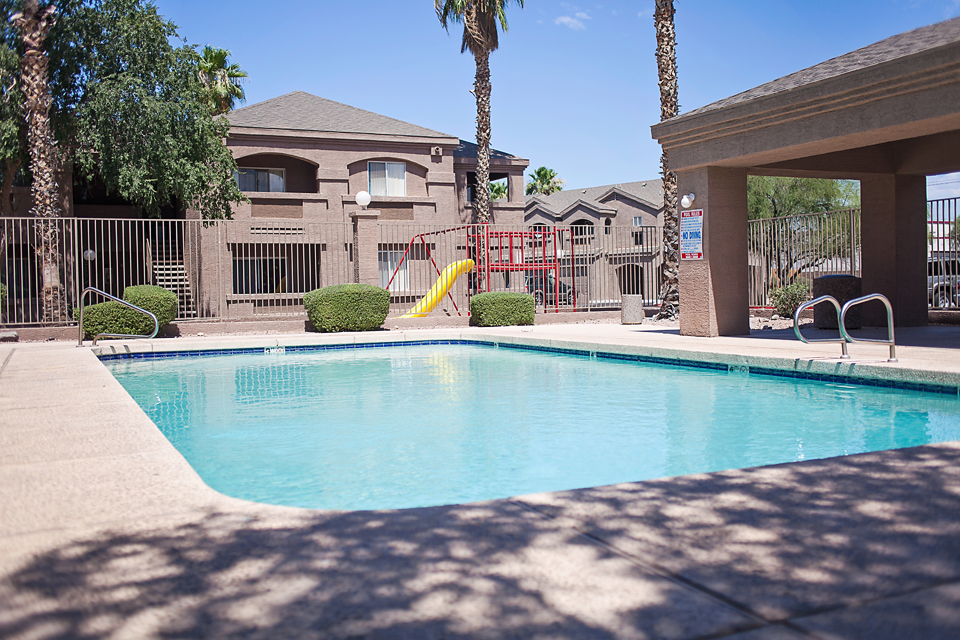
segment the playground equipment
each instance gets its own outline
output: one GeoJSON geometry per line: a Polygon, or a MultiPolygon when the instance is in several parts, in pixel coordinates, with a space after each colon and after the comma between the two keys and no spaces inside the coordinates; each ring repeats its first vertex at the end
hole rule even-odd
{"type": "Polygon", "coordinates": [[[473,260],[467,259],[452,263],[444,269],[440,277],[427,295],[420,299],[412,310],[401,317],[406,318],[425,317],[434,309],[442,298],[448,294],[451,287],[459,276],[474,269],[475,264],[473,260]]]}
{"type": "Polygon", "coordinates": [[[535,294],[529,287],[530,283],[543,283],[553,291],[537,291],[542,299],[538,304],[551,300],[557,312],[561,301],[575,309],[577,296],[573,288],[561,284],[559,270],[560,261],[564,256],[560,246],[565,241],[564,234],[571,236],[565,240],[572,247],[573,241],[570,229],[559,229],[555,227],[535,226],[525,230],[505,230],[482,224],[478,225],[466,225],[414,235],[393,271],[386,288],[390,290],[403,264],[410,258],[412,248],[418,244],[438,275],[438,279],[429,293],[418,301],[415,307],[402,317],[424,317],[434,309],[444,297],[448,297],[458,316],[462,314],[450,291],[458,276],[475,270],[477,275],[469,281],[467,296],[492,290],[492,275],[499,273],[522,272],[526,277],[518,283],[526,293],[535,294]],[[442,273],[425,238],[465,232],[467,258],[450,263],[442,273]]]}

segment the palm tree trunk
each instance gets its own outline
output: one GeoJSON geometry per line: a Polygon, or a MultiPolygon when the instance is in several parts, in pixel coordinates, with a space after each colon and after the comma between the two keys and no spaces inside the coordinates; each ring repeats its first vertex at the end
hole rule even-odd
{"type": "Polygon", "coordinates": [[[489,192],[490,188],[489,157],[489,149],[491,133],[490,108],[490,98],[491,90],[489,60],[489,52],[485,50],[475,55],[476,71],[474,89],[477,105],[477,143],[476,198],[474,204],[477,222],[481,224],[487,224],[490,220],[490,203],[489,192]]]}
{"type": "Polygon", "coordinates": [[[52,100],[47,80],[47,56],[43,49],[43,43],[54,21],[54,7],[41,8],[37,0],[27,0],[23,13],[15,16],[14,22],[20,29],[25,48],[21,71],[27,127],[27,141],[33,178],[31,189],[33,204],[31,212],[35,217],[45,219],[36,225],[36,251],[40,259],[43,291],[43,321],[50,323],[67,320],[63,286],[60,277],[59,224],[55,219],[60,217],[60,206],[55,178],[57,153],[50,123],[50,111],[52,100]]]}
{"type": "MultiPolygon", "coordinates": [[[[664,208],[663,239],[664,251],[661,288],[661,307],[656,319],[673,319],[679,316],[679,229],[677,176],[670,169],[666,150],[663,150],[661,160],[664,194],[664,208]]],[[[677,74],[675,49],[676,43],[673,0],[657,0],[654,16],[657,46],[656,51],[661,102],[661,121],[674,117],[679,113],[677,74]]]]}

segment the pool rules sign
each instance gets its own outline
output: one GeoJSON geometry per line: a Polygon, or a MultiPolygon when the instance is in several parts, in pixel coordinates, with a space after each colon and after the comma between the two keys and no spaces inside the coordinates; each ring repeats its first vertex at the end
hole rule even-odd
{"type": "Polygon", "coordinates": [[[680,211],[680,260],[703,260],[703,243],[702,239],[703,219],[703,209],[680,211]]]}

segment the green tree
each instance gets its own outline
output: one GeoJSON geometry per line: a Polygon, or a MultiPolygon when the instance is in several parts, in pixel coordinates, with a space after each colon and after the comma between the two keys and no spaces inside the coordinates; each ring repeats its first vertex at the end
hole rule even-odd
{"type": "Polygon", "coordinates": [[[243,71],[238,63],[228,63],[230,52],[224,49],[216,48],[206,45],[201,53],[198,65],[198,76],[207,91],[212,111],[217,116],[228,112],[234,108],[235,102],[245,102],[245,93],[241,85],[242,80],[248,77],[247,73],[243,71]]]}
{"type": "MultiPolygon", "coordinates": [[[[489,150],[491,133],[490,116],[490,99],[491,89],[489,63],[489,55],[498,48],[498,25],[506,32],[508,28],[505,9],[511,0],[433,0],[437,15],[443,27],[449,31],[449,24],[460,24],[464,25],[461,54],[468,50],[474,55],[476,67],[474,90],[477,106],[477,154],[476,189],[477,199],[474,205],[478,222],[484,224],[490,221],[489,150]]],[[[522,9],[523,0],[515,0],[522,9]]]]}
{"type": "Polygon", "coordinates": [[[859,216],[859,183],[852,181],[756,176],[748,176],[748,208],[751,225],[748,242],[749,250],[763,262],[772,288],[789,285],[795,282],[800,274],[835,258],[852,258],[849,253],[856,250],[856,244],[859,240],[854,230],[859,216]]]}
{"type": "Polygon", "coordinates": [[[763,176],[748,176],[748,209],[750,219],[771,218],[854,208],[859,208],[859,184],[855,181],[763,176]]]}
{"type": "Polygon", "coordinates": [[[508,184],[504,181],[499,181],[495,182],[490,182],[490,197],[491,201],[497,201],[508,197],[508,184]]]}
{"type": "MultiPolygon", "coordinates": [[[[663,218],[663,255],[661,290],[661,307],[655,319],[673,319],[679,316],[679,228],[677,175],[670,169],[667,151],[663,149],[661,159],[661,167],[664,197],[663,218]]],[[[656,34],[656,55],[661,108],[661,122],[679,114],[676,54],[676,39],[673,0],[655,0],[654,22],[656,34]]]]}
{"type": "MultiPolygon", "coordinates": [[[[200,57],[195,49],[180,42],[174,25],[159,15],[155,6],[144,0],[63,0],[53,3],[57,18],[43,47],[49,56],[49,82],[55,138],[58,143],[61,167],[73,161],[76,181],[101,179],[109,192],[141,207],[147,216],[158,216],[161,208],[167,205],[195,207],[205,219],[231,217],[230,203],[244,199],[234,179],[235,161],[223,142],[230,126],[223,118],[215,118],[209,107],[209,94],[199,76],[200,57]]],[[[15,155],[8,130],[22,131],[27,126],[21,109],[15,108],[20,97],[15,89],[0,110],[0,148],[8,165],[15,155]]],[[[17,40],[15,30],[0,25],[0,44],[23,55],[23,46],[17,40]]],[[[24,0],[0,0],[7,17],[23,9],[24,0]]],[[[9,188],[0,199],[9,202],[9,188]]],[[[12,78],[18,87],[23,84],[18,76],[12,78]]]]}
{"type": "Polygon", "coordinates": [[[526,195],[533,195],[537,194],[548,195],[562,190],[566,182],[559,177],[555,171],[544,166],[535,169],[531,175],[531,181],[527,183],[525,191],[526,195]]]}

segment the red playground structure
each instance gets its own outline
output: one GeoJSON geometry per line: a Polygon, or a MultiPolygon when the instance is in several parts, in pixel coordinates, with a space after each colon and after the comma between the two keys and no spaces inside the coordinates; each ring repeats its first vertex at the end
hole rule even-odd
{"type": "MultiPolygon", "coordinates": [[[[472,261],[475,268],[471,271],[467,292],[468,298],[478,293],[499,290],[510,290],[509,275],[505,276],[505,286],[501,288],[494,285],[494,274],[524,273],[524,292],[534,295],[536,306],[545,308],[551,305],[557,313],[561,304],[574,311],[576,307],[576,292],[574,287],[561,283],[559,266],[565,257],[572,266],[572,256],[564,256],[562,247],[566,239],[568,246],[573,247],[571,230],[537,226],[526,230],[502,230],[487,224],[461,226],[413,235],[386,286],[389,290],[414,246],[419,245],[438,276],[438,286],[443,279],[443,268],[436,261],[427,238],[460,232],[466,232],[466,259],[472,261]]],[[[437,298],[448,297],[458,315],[463,315],[451,293],[450,281],[437,298]]]]}

